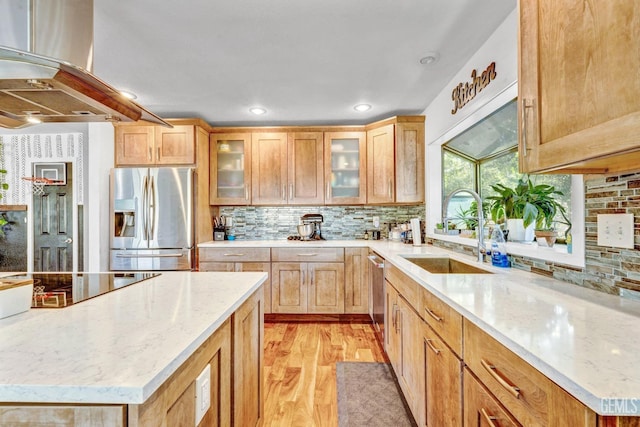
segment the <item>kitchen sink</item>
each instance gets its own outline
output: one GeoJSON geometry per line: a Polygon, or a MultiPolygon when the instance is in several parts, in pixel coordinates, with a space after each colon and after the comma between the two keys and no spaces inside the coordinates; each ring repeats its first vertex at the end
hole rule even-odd
{"type": "Polygon", "coordinates": [[[494,274],[491,272],[470,264],[446,257],[420,257],[402,256],[407,260],[427,271],[436,274],[494,274]]]}

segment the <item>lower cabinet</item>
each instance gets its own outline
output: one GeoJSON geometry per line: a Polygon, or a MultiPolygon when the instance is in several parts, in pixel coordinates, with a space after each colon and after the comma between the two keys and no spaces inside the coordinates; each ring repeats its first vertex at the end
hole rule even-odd
{"type": "Polygon", "coordinates": [[[421,381],[424,376],[424,371],[421,356],[420,348],[422,340],[422,320],[410,305],[389,282],[386,282],[387,305],[389,312],[390,322],[386,328],[388,340],[387,349],[388,356],[397,378],[401,389],[414,418],[419,421],[421,409],[421,381]]]}
{"type": "Polygon", "coordinates": [[[86,426],[97,427],[126,427],[126,405],[106,405],[102,406],[84,405],[40,405],[36,406],[29,404],[1,404],[0,409],[0,425],[16,427],[51,426],[56,427],[82,427],[86,426]]]}
{"type": "Polygon", "coordinates": [[[366,248],[345,248],[344,305],[344,313],[365,314],[369,313],[369,303],[370,299],[369,290],[369,262],[367,256],[370,249],[366,248]]]}
{"type": "MultiPolygon", "coordinates": [[[[470,372],[466,367],[464,373],[464,427],[519,427],[520,425],[509,413],[487,390],[470,372]]],[[[446,425],[443,423],[439,424],[429,424],[432,425],[446,425]]]]}
{"type": "Polygon", "coordinates": [[[195,380],[208,363],[211,370],[211,392],[210,399],[211,405],[200,425],[205,426],[231,426],[231,366],[232,358],[231,354],[232,320],[227,320],[150,398],[142,405],[128,405],[128,427],[152,427],[165,425],[190,427],[195,425],[195,380]]]}
{"type": "Polygon", "coordinates": [[[344,264],[335,262],[319,263],[273,262],[272,267],[272,313],[344,313],[344,264]]]}
{"type": "Polygon", "coordinates": [[[232,318],[233,336],[233,375],[232,379],[233,405],[233,425],[240,427],[252,427],[262,425],[264,418],[264,383],[263,379],[264,363],[263,359],[264,351],[264,327],[263,294],[260,290],[255,293],[234,313],[232,318]]]}
{"type": "Polygon", "coordinates": [[[462,362],[458,357],[433,330],[433,329],[423,322],[422,348],[424,380],[424,387],[420,426],[462,426],[462,362]]]}

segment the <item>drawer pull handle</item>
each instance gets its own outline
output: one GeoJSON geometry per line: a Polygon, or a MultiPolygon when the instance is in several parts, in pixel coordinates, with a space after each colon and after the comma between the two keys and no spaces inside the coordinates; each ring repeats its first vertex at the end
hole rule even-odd
{"type": "Polygon", "coordinates": [[[225,253],[224,256],[245,256],[245,254],[243,253],[225,253]]]}
{"type": "Polygon", "coordinates": [[[424,308],[424,309],[432,318],[438,322],[442,322],[442,318],[438,316],[432,311],[427,307],[424,308]]]}
{"type": "Polygon", "coordinates": [[[489,426],[493,427],[497,427],[497,424],[493,421],[497,420],[497,417],[490,415],[485,408],[481,408],[480,411],[483,417],[487,422],[489,426]]]}
{"type": "Polygon", "coordinates": [[[426,339],[426,342],[428,346],[436,355],[440,355],[441,351],[442,350],[437,349],[432,343],[433,340],[431,339],[426,339]]]}
{"type": "Polygon", "coordinates": [[[500,375],[498,373],[495,366],[490,364],[483,359],[481,359],[481,364],[489,373],[489,374],[517,399],[519,399],[520,395],[520,390],[518,387],[511,385],[509,381],[506,380],[500,375]]]}
{"type": "Polygon", "coordinates": [[[313,256],[317,256],[319,254],[315,253],[301,253],[299,254],[298,255],[298,256],[302,256],[306,257],[309,256],[309,257],[313,256]]]}

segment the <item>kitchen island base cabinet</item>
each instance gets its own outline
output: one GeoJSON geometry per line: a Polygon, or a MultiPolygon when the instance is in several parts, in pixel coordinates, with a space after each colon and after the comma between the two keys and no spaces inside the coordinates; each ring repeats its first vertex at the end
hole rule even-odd
{"type": "Polygon", "coordinates": [[[231,424],[231,321],[227,320],[151,397],[144,403],[140,405],[129,405],[128,418],[128,427],[189,426],[195,426],[195,380],[209,363],[211,370],[210,386],[211,390],[210,400],[211,405],[200,425],[205,426],[227,426],[231,424]]]}
{"type": "Polygon", "coordinates": [[[491,427],[495,426],[506,427],[519,427],[520,425],[508,412],[486,389],[470,372],[466,367],[464,373],[464,423],[465,427],[491,427]]]}
{"type": "Polygon", "coordinates": [[[264,327],[263,294],[261,289],[253,294],[233,315],[233,376],[232,380],[233,402],[233,425],[239,427],[252,427],[262,425],[264,418],[264,392],[263,388],[264,352],[264,327]]]}
{"type": "Polygon", "coordinates": [[[59,405],[42,405],[37,407],[24,404],[2,404],[0,408],[0,426],[25,427],[41,426],[62,427],[126,427],[126,405],[101,406],[59,405]]]}

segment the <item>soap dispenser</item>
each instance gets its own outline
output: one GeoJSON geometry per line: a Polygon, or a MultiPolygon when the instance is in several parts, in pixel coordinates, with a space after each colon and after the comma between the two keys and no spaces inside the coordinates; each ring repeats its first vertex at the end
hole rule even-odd
{"type": "Polygon", "coordinates": [[[506,244],[503,233],[499,225],[496,225],[492,231],[491,242],[491,257],[492,265],[498,267],[510,267],[510,263],[506,251],[506,244]]]}

